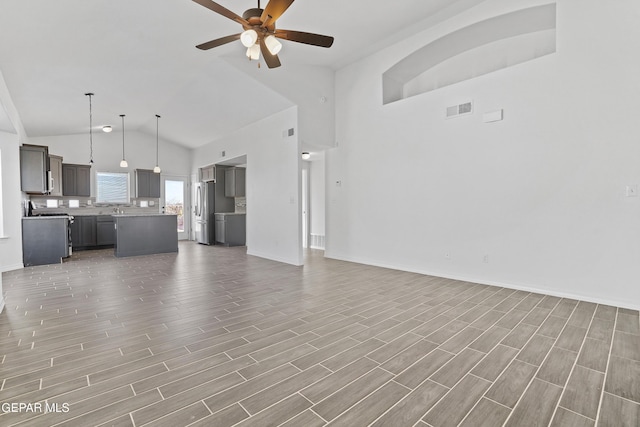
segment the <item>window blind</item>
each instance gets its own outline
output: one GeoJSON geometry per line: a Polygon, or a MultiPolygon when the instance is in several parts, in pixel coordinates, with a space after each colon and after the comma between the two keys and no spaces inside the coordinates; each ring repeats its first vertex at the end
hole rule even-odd
{"type": "Polygon", "coordinates": [[[129,203],[129,173],[124,173],[97,172],[97,193],[96,202],[101,203],[129,203]]]}

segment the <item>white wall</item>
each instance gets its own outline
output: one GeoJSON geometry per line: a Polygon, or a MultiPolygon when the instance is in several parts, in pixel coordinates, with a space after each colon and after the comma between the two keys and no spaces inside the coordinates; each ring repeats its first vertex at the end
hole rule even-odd
{"type": "Polygon", "coordinates": [[[216,141],[194,150],[192,159],[193,173],[200,167],[246,155],[247,249],[248,254],[296,265],[302,265],[300,202],[301,195],[299,142],[297,136],[297,108],[293,107],[282,112],[266,118],[216,141]],[[296,129],[293,137],[283,136],[283,132],[291,128],[296,129]],[[226,157],[220,156],[224,149],[226,157]]]}
{"type": "Polygon", "coordinates": [[[336,72],[336,129],[338,148],[327,151],[327,256],[483,283],[496,284],[640,309],[637,261],[640,257],[640,197],[625,197],[625,186],[640,184],[640,107],[639,10],[636,0],[622,0],[604,3],[594,0],[570,0],[557,2],[557,53],[395,103],[382,106],[381,74],[397,61],[442,35],[483,19],[541,2],[490,0],[457,17],[336,72]],[[469,99],[474,101],[474,115],[444,120],[445,107],[469,99]],[[482,113],[504,108],[504,122],[482,123],[482,113]]]}
{"type": "Polygon", "coordinates": [[[334,71],[330,68],[300,64],[292,61],[288,62],[280,68],[271,69],[267,71],[257,68],[254,63],[236,55],[225,59],[232,65],[289,100],[297,107],[299,128],[298,138],[302,146],[331,147],[335,146],[335,120],[334,71]]]}
{"type": "MultiPolygon", "coordinates": [[[[128,168],[120,168],[119,164],[122,158],[122,133],[115,131],[111,133],[105,133],[101,131],[93,133],[93,153],[94,165],[91,170],[95,178],[95,172],[118,172],[129,171],[131,182],[131,195],[135,197],[135,184],[134,169],[153,169],[156,161],[156,137],[135,131],[125,131],[125,157],[128,163],[128,168]]],[[[89,164],[90,154],[89,134],[76,135],[52,136],[30,138],[29,144],[49,146],[49,153],[62,156],[64,163],[89,164]]],[[[159,154],[158,159],[163,175],[188,176],[190,172],[190,149],[159,139],[159,154]]],[[[92,177],[92,196],[96,195],[95,179],[92,177]]]]}
{"type": "MultiPolygon", "coordinates": [[[[22,202],[22,194],[20,190],[19,151],[19,139],[18,135],[0,132],[1,171],[2,175],[1,201],[3,228],[3,236],[0,236],[0,272],[22,268],[22,238],[21,234],[22,202]]],[[[0,308],[2,305],[2,288],[0,279],[0,308]]]]}

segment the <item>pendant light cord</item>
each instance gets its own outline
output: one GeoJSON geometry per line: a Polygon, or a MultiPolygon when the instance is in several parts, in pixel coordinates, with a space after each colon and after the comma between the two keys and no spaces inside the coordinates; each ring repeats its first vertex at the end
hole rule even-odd
{"type": "Polygon", "coordinates": [[[122,120],[122,159],[125,160],[125,134],[124,119],[125,115],[124,114],[120,115],[120,116],[122,120]]]}
{"type": "Polygon", "coordinates": [[[156,138],[156,166],[159,166],[158,159],[159,141],[159,118],[162,117],[156,114],[157,121],[156,138]]]}
{"type": "Polygon", "coordinates": [[[89,107],[90,112],[89,116],[90,144],[90,164],[93,164],[93,154],[92,133],[92,99],[93,93],[85,93],[85,95],[89,97],[89,107]]]}

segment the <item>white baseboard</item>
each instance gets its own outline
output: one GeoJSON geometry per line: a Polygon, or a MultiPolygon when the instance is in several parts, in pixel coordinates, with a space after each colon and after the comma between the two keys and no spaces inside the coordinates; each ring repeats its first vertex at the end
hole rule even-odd
{"type": "Polygon", "coordinates": [[[530,292],[537,293],[564,298],[572,299],[634,310],[640,310],[640,302],[621,301],[576,294],[538,287],[530,284],[525,284],[507,283],[496,281],[490,281],[473,277],[413,268],[403,266],[399,266],[353,257],[339,255],[325,251],[325,257],[327,258],[356,263],[409,272],[431,276],[480,284],[530,292]]]}
{"type": "Polygon", "coordinates": [[[22,264],[15,264],[13,265],[6,265],[0,266],[0,272],[6,272],[20,269],[24,268],[24,265],[22,264]]]}
{"type": "Polygon", "coordinates": [[[279,257],[268,254],[258,252],[247,249],[247,254],[250,255],[271,260],[296,266],[302,266],[303,264],[302,260],[291,260],[293,259],[279,257]]]}

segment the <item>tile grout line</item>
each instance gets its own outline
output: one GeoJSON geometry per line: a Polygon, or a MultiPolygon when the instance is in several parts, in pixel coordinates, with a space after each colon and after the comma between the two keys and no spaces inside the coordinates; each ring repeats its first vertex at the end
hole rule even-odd
{"type": "MultiPolygon", "coordinates": [[[[581,343],[580,347],[577,352],[576,357],[573,363],[566,380],[562,388],[562,390],[554,409],[550,422],[555,418],[558,408],[566,391],[568,385],[575,370],[575,367],[578,366],[578,360],[588,336],[589,331],[593,323],[597,309],[600,304],[597,304],[591,316],[588,327],[587,326],[586,331],[581,343]]],[[[601,394],[600,399],[604,390],[604,381],[602,387],[601,394]]],[[[576,310],[577,308],[580,303],[576,304],[576,310]]],[[[568,325],[570,317],[567,322],[568,325]]]]}
{"type": "Polygon", "coordinates": [[[616,314],[614,320],[613,329],[611,337],[611,342],[609,345],[609,349],[604,375],[602,389],[600,396],[596,413],[596,425],[599,419],[605,392],[606,383],[609,372],[610,363],[612,355],[613,345],[616,333],[616,329],[618,318],[619,310],[616,306],[616,314]]]}
{"type": "MultiPolygon", "coordinates": [[[[470,414],[480,402],[484,398],[494,401],[486,397],[486,394],[489,390],[495,383],[500,376],[504,373],[513,362],[513,361],[517,360],[521,362],[531,366],[536,366],[527,362],[517,359],[518,356],[535,336],[537,331],[539,331],[542,326],[546,320],[550,317],[553,310],[559,304],[562,299],[560,299],[549,312],[545,318],[536,329],[536,330],[522,346],[520,349],[501,343],[506,337],[506,336],[499,342],[489,351],[482,358],[468,373],[468,375],[472,375],[478,378],[480,378],[491,383],[491,385],[482,395],[478,400],[467,413],[460,422],[459,425],[461,425],[464,421],[470,414]],[[517,350],[517,352],[511,360],[500,372],[496,378],[492,381],[486,380],[488,379],[483,378],[471,373],[471,371],[487,357],[490,353],[496,349],[500,345],[517,350]]],[[[533,326],[536,325],[531,325],[527,323],[523,323],[527,316],[524,316],[518,323],[518,324],[511,329],[512,333],[514,329],[522,324],[533,326]]],[[[538,305],[544,298],[537,303],[533,308],[528,311],[529,315],[534,309],[538,307],[538,305]]],[[[517,404],[517,402],[514,408],[510,408],[510,413],[507,419],[507,421],[517,404]]],[[[500,319],[504,318],[508,313],[507,311],[500,319]]],[[[494,323],[494,325],[501,321],[499,320],[494,323]]],[[[565,325],[569,321],[568,317],[565,325]]],[[[468,346],[464,349],[471,347],[468,346]]],[[[550,350],[546,353],[549,354],[550,350]]],[[[532,293],[529,293],[528,297],[532,293]]],[[[526,297],[522,299],[523,301],[526,297]]],[[[512,310],[516,309],[514,307],[512,310]]],[[[507,407],[504,405],[501,406],[507,407]]],[[[542,362],[541,364],[540,366],[542,366],[542,362]]],[[[524,390],[523,393],[524,396],[524,390]]],[[[525,390],[526,392],[526,387],[525,390]]],[[[500,402],[495,402],[498,403],[500,402]]],[[[506,423],[506,419],[505,422],[506,423]]]]}
{"type": "MultiPolygon", "coordinates": [[[[554,339],[554,343],[541,362],[539,366],[537,366],[536,370],[531,379],[526,386],[517,400],[508,416],[503,423],[503,427],[506,427],[514,412],[519,403],[521,402],[523,397],[526,393],[537,376],[552,350],[559,338],[567,327],[572,315],[574,314],[579,304],[579,300],[573,308],[570,315],[567,317],[562,329],[558,334],[558,336],[554,339]]],[[[566,298],[561,298],[558,302],[554,307],[554,310],[562,301],[566,298]]],[[[545,322],[552,314],[553,308],[545,319],[545,322]]],[[[535,330],[539,330],[543,323],[535,330]]],[[[530,339],[536,334],[534,333],[530,339]]],[[[576,361],[577,357],[580,355],[576,355],[576,361]]],[[[527,343],[530,341],[528,339],[527,343]]]]}

